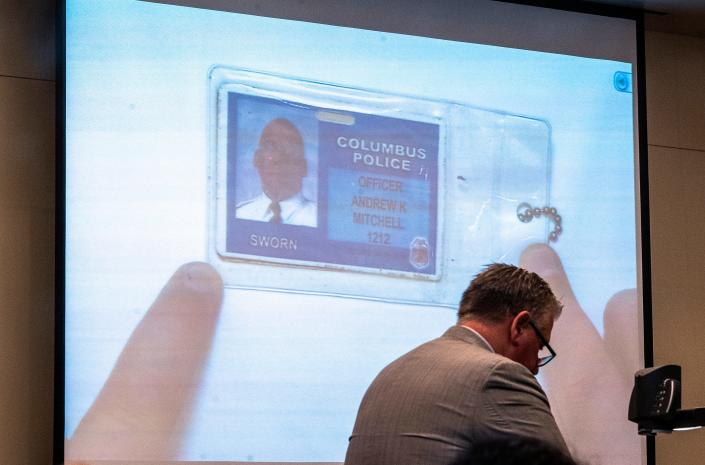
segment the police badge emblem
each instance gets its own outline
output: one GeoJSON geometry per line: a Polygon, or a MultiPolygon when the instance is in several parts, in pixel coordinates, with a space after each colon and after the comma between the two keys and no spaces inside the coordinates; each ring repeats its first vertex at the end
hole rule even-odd
{"type": "Polygon", "coordinates": [[[428,266],[430,262],[429,255],[429,243],[425,238],[419,237],[415,237],[410,244],[409,249],[410,247],[409,261],[411,265],[418,269],[422,269],[428,266]]]}

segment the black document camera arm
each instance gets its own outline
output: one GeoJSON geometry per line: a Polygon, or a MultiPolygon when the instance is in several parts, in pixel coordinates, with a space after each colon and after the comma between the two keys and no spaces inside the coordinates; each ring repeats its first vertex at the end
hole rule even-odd
{"type": "Polygon", "coordinates": [[[677,365],[666,365],[637,371],[635,375],[635,382],[630,400],[628,417],[630,421],[637,423],[639,435],[654,435],[658,433],[670,433],[675,430],[696,428],[705,426],[705,408],[681,409],[681,367],[677,365]]]}

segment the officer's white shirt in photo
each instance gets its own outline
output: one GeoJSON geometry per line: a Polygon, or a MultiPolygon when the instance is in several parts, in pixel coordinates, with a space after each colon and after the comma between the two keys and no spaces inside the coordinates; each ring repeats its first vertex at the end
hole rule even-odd
{"type": "MultiPolygon", "coordinates": [[[[317,227],[317,207],[316,202],[306,199],[300,191],[299,193],[287,199],[279,201],[281,223],[300,226],[317,227]]],[[[275,214],[272,208],[273,201],[265,194],[263,193],[254,198],[240,203],[236,208],[236,218],[240,219],[267,222],[271,221],[275,214]]]]}

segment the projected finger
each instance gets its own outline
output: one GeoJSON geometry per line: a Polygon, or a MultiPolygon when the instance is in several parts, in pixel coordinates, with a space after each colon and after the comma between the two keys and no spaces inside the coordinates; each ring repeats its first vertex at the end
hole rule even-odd
{"type": "Polygon", "coordinates": [[[633,382],[634,372],[640,368],[639,355],[639,338],[641,334],[638,322],[638,305],[636,289],[628,289],[615,294],[607,303],[604,314],[604,333],[605,347],[610,358],[614,363],[625,383],[629,385],[633,382]]]}
{"type": "Polygon", "coordinates": [[[75,460],[90,459],[161,460],[175,458],[178,454],[209,350],[222,301],[223,287],[221,278],[209,264],[193,262],[180,267],[169,280],[127,342],[110,375],[95,401],[80,423],[67,446],[67,458],[75,460]]]}
{"type": "Polygon", "coordinates": [[[565,365],[564,369],[574,371],[573,376],[583,377],[581,367],[570,368],[569,358],[589,353],[600,358],[606,358],[601,337],[577,301],[571,287],[559,257],[552,248],[543,244],[534,244],[526,248],[520,259],[521,266],[538,274],[547,281],[557,298],[563,303],[564,307],[562,314],[555,324],[550,342],[560,354],[545,371],[548,377],[549,367],[565,365]],[[575,341],[581,341],[577,345],[575,341]]]}
{"type": "Polygon", "coordinates": [[[591,461],[600,460],[599,454],[611,457],[632,457],[638,450],[625,449],[623,444],[631,444],[633,432],[626,420],[627,391],[605,348],[604,342],[576,299],[559,258],[553,249],[544,244],[536,244],[527,248],[522,255],[521,262],[522,266],[542,276],[549,284],[564,306],[563,314],[555,324],[550,343],[558,354],[557,358],[540,371],[548,387],[549,398],[558,423],[567,441],[579,458],[591,461]]]}

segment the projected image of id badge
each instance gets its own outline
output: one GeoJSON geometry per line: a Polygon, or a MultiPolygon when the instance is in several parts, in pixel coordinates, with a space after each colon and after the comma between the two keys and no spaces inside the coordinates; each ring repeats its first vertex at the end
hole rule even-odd
{"type": "Polygon", "coordinates": [[[548,128],[528,119],[474,109],[460,104],[348,88],[249,71],[215,67],[210,72],[211,132],[209,257],[227,286],[325,294],[401,302],[454,306],[461,291],[480,266],[495,258],[510,256],[518,244],[542,239],[535,226],[517,222],[516,205],[527,200],[541,203],[547,201],[548,128]]]}
{"type": "MultiPolygon", "coordinates": [[[[233,84],[223,86],[219,92],[221,144],[216,162],[220,189],[216,202],[216,251],[221,259],[285,265],[320,269],[332,269],[420,279],[437,279],[439,275],[438,256],[438,197],[440,122],[411,111],[400,112],[390,117],[359,104],[353,107],[300,95],[294,103],[292,94],[272,94],[233,84]]],[[[273,268],[262,268],[263,272],[271,272],[273,268]]],[[[325,274],[327,280],[337,275],[325,274]]]]}

